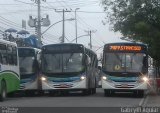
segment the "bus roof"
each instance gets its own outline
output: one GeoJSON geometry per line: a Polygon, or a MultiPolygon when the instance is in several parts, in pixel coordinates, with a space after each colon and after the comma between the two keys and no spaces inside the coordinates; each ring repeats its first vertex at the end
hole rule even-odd
{"type": "Polygon", "coordinates": [[[57,44],[51,44],[43,45],[42,48],[48,46],[54,46],[67,45],[74,45],[85,46],[83,44],[71,43],[59,43],[57,44]]]}
{"type": "Polygon", "coordinates": [[[81,46],[85,48],[87,50],[91,52],[96,55],[96,53],[92,50],[86,47],[82,44],[72,43],[59,43],[57,44],[52,44],[44,45],[43,44],[42,49],[45,47],[53,46],[57,46],[70,45],[76,45],[74,46],[78,45],[76,46],[81,46]]]}
{"type": "Polygon", "coordinates": [[[39,51],[42,50],[37,48],[31,47],[17,47],[20,48],[24,49],[22,48],[27,49],[33,49],[38,51],[39,49],[39,51]]]}
{"type": "Polygon", "coordinates": [[[5,44],[7,44],[16,46],[18,45],[14,42],[11,42],[6,40],[0,39],[0,43],[5,44]]]}
{"type": "Polygon", "coordinates": [[[34,50],[35,54],[37,51],[38,53],[41,52],[41,49],[36,48],[32,47],[18,47],[18,49],[27,49],[34,50]]]}

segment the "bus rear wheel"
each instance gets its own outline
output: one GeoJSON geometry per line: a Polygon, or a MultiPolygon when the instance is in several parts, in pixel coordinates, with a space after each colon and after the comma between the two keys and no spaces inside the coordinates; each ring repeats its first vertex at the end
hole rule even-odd
{"type": "Polygon", "coordinates": [[[1,88],[0,101],[4,101],[7,95],[6,85],[5,81],[2,81],[1,84],[1,88]]]}

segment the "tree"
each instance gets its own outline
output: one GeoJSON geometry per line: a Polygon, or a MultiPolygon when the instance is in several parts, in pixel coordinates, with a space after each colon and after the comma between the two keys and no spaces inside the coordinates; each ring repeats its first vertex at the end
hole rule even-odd
{"type": "Polygon", "coordinates": [[[125,37],[127,37],[134,40],[143,42],[149,45],[149,52],[152,57],[157,60],[158,63],[156,64],[160,64],[160,0],[102,0],[102,5],[104,8],[105,13],[106,11],[106,16],[112,28],[115,32],[119,31],[125,37]]]}

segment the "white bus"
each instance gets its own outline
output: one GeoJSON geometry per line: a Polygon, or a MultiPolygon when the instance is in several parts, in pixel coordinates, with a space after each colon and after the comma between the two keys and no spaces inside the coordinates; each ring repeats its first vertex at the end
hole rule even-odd
{"type": "Polygon", "coordinates": [[[115,92],[132,92],[137,95],[141,97],[143,97],[145,91],[149,90],[148,89],[149,78],[148,73],[148,49],[146,45],[145,44],[131,43],[123,42],[125,43],[110,43],[105,45],[103,51],[102,72],[101,70],[102,82],[102,88],[104,89],[105,95],[106,96],[110,96],[115,92]]]}
{"type": "Polygon", "coordinates": [[[46,45],[42,47],[42,55],[41,60],[42,68],[42,89],[44,90],[48,90],[51,94],[54,93],[59,92],[63,94],[64,92],[81,90],[84,95],[96,93],[96,88],[97,60],[97,55],[92,51],[86,48],[81,44],[65,43],[67,44],[56,44],[46,45]]]}
{"type": "Polygon", "coordinates": [[[15,91],[19,89],[20,76],[19,71],[19,64],[18,60],[17,45],[15,43],[4,40],[1,40],[0,38],[0,101],[2,101],[6,98],[7,94],[9,95],[13,95],[15,91]]]}
{"type": "Polygon", "coordinates": [[[40,60],[40,49],[35,48],[31,47],[18,47],[19,58],[20,70],[21,79],[20,80],[20,91],[22,91],[27,95],[25,96],[30,96],[35,94],[35,92],[41,91],[41,82],[39,78],[40,66],[39,68],[40,60]]]}

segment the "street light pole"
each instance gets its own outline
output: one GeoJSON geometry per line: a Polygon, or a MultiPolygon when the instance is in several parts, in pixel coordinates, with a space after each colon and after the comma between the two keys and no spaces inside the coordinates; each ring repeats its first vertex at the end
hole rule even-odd
{"type": "Polygon", "coordinates": [[[77,39],[85,36],[89,36],[89,34],[87,34],[79,36],[71,41],[70,40],[71,43],[77,39]]]}
{"type": "Polygon", "coordinates": [[[77,13],[76,15],[77,10],[81,9],[80,8],[76,8],[75,11],[75,27],[76,39],[76,44],[77,42],[77,13]]]}
{"type": "Polygon", "coordinates": [[[70,10],[66,10],[64,9],[60,11],[56,10],[54,11],[57,12],[62,12],[63,14],[63,18],[62,31],[62,38],[61,43],[64,43],[65,41],[65,12],[72,12],[70,10]]]}
{"type": "Polygon", "coordinates": [[[90,38],[90,43],[89,44],[91,50],[92,48],[92,33],[95,33],[97,31],[95,30],[90,30],[88,31],[84,31],[87,32],[89,34],[90,38]]]}
{"type": "MultiPolygon", "coordinates": [[[[42,35],[47,31],[53,26],[58,23],[62,22],[64,20],[59,20],[61,21],[58,21],[54,23],[50,26],[44,31],[43,32],[41,35],[42,35]]],[[[65,21],[71,21],[75,19],[73,18],[69,18],[71,19],[65,19],[65,21]]]]}
{"type": "Polygon", "coordinates": [[[41,42],[41,10],[40,3],[41,5],[41,0],[39,0],[37,1],[38,7],[38,18],[37,27],[38,37],[41,42]]]}

